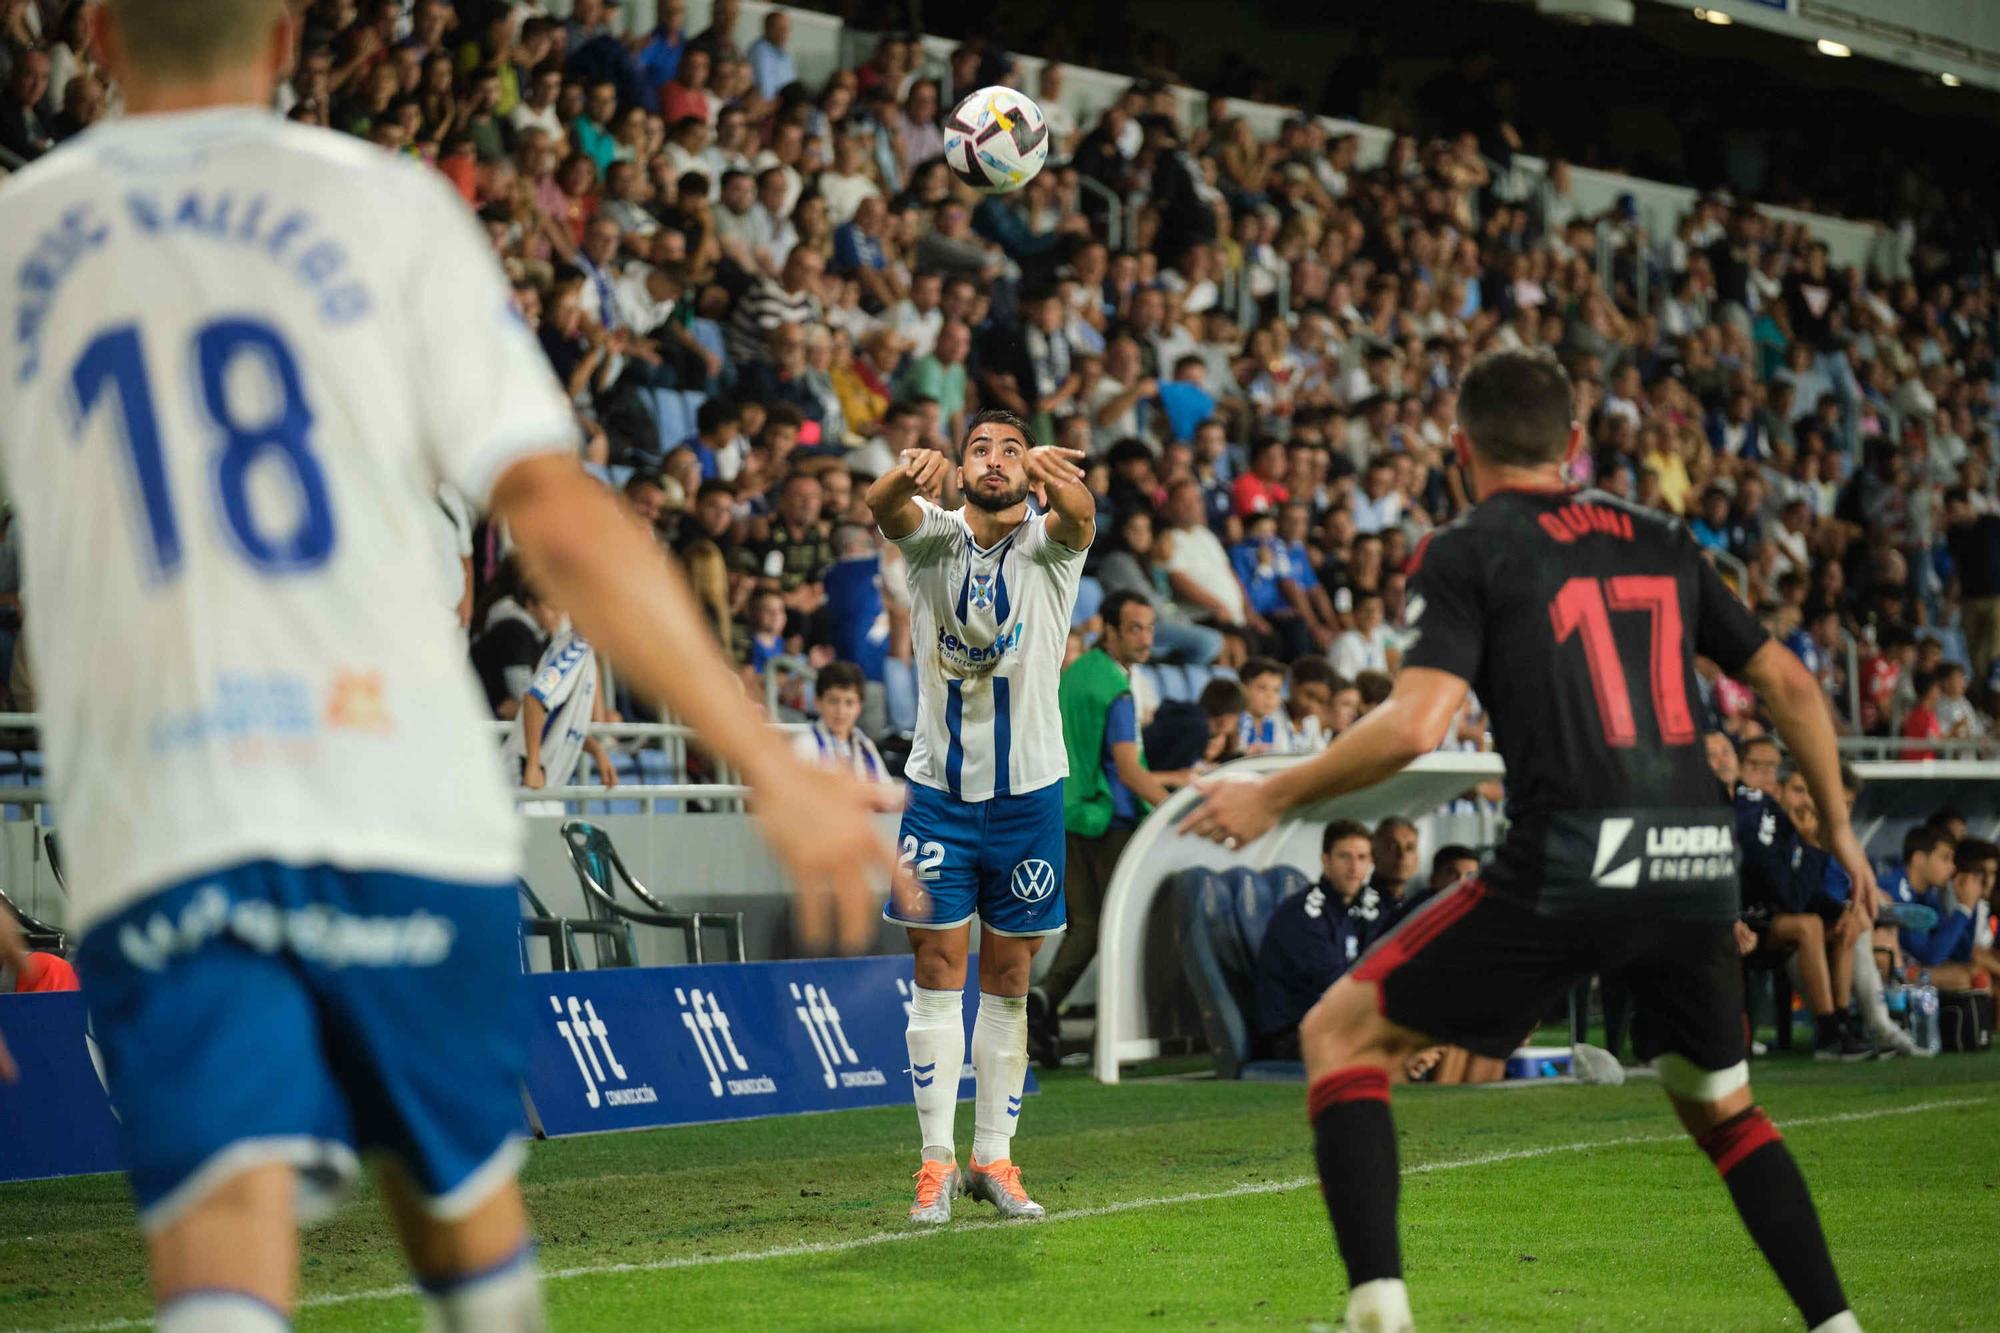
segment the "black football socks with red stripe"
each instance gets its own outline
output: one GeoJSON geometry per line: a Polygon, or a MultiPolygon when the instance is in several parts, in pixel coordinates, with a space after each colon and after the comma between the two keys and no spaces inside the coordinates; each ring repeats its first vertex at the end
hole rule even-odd
{"type": "Polygon", "coordinates": [[[1807,1185],[1777,1130],[1761,1108],[1754,1105],[1723,1122],[1697,1141],[1715,1164],[1750,1235],[1801,1312],[1809,1329],[1815,1329],[1848,1309],[1807,1185]]]}
{"type": "Polygon", "coordinates": [[[1401,1279],[1397,1221],[1399,1170],[1386,1071],[1376,1066],[1357,1065],[1330,1072],[1311,1084],[1307,1106],[1315,1137],[1315,1153],[1322,1192],[1352,1288],[1380,1279],[1401,1279]]]}

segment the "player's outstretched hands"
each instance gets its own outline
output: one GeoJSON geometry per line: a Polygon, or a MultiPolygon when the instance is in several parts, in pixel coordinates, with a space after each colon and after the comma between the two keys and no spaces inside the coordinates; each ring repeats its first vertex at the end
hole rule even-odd
{"type": "MultiPolygon", "coordinates": [[[[17,975],[27,962],[27,949],[15,922],[5,913],[0,913],[0,967],[12,967],[17,975]]],[[[12,1083],[18,1080],[19,1071],[10,1054],[3,1038],[0,1038],[0,1082],[12,1083]]]]}
{"type": "Polygon", "coordinates": [[[880,795],[850,774],[816,768],[788,758],[778,772],[753,789],[752,804],[766,839],[796,887],[794,918],[800,943],[811,953],[825,953],[830,943],[842,956],[863,953],[876,934],[880,917],[876,887],[885,881],[899,904],[911,905],[916,886],[889,841],[878,831],[871,817],[879,808],[880,795]]]}
{"type": "Polygon", "coordinates": [[[1029,450],[1023,465],[1030,483],[1048,489],[1084,483],[1085,475],[1080,465],[1086,456],[1083,451],[1055,446],[1039,446],[1029,450]]]}
{"type": "Polygon", "coordinates": [[[920,493],[934,501],[942,495],[944,486],[951,472],[951,461],[942,451],[926,448],[912,448],[902,451],[901,462],[905,474],[920,493]]]}
{"type": "Polygon", "coordinates": [[[1205,798],[1176,825],[1179,832],[1202,837],[1231,849],[1246,845],[1271,829],[1276,824],[1276,814],[1265,796],[1262,780],[1231,778],[1218,774],[1197,779],[1192,785],[1205,798]]]}

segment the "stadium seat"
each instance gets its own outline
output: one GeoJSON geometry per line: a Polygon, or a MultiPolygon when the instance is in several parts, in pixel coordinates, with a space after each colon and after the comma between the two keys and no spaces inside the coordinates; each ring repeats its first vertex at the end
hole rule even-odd
{"type": "Polygon", "coordinates": [[[1189,687],[1188,678],[1183,667],[1170,664],[1157,664],[1154,668],[1159,680],[1161,698],[1166,701],[1193,702],[1196,697],[1189,687]]]}
{"type": "Polygon", "coordinates": [[[1101,584],[1094,576],[1084,575],[1079,581],[1078,590],[1072,613],[1071,628],[1079,628],[1097,615],[1105,594],[1101,584]]]}
{"type": "Polygon", "coordinates": [[[636,473],[636,469],[630,465],[613,465],[607,467],[606,471],[609,485],[612,489],[621,491],[636,473]]]}
{"type": "Polygon", "coordinates": [[[594,920],[609,922],[627,922],[680,931],[684,937],[688,962],[704,963],[703,932],[710,929],[721,931],[731,960],[746,961],[742,913],[678,912],[656,897],[632,875],[605,831],[583,820],[566,819],[560,828],[564,847],[594,920]],[[629,907],[615,896],[621,882],[645,907],[629,907]]]}
{"type": "Polygon", "coordinates": [[[663,448],[669,450],[697,433],[697,425],[698,413],[707,400],[708,394],[698,390],[679,390],[679,395],[689,424],[687,433],[679,438],[670,440],[662,437],[663,448]]]}
{"type": "Polygon", "coordinates": [[[629,924],[622,922],[557,917],[551,913],[524,878],[517,877],[517,890],[522,902],[523,914],[519,924],[522,973],[533,971],[527,949],[529,938],[540,938],[548,941],[552,971],[574,971],[582,968],[575,937],[581,933],[597,937],[597,967],[627,967],[635,965],[635,953],[629,924]]]}
{"type": "Polygon", "coordinates": [[[656,389],[647,391],[644,396],[653,416],[663,450],[672,448],[693,431],[693,419],[678,391],[656,389]]]}
{"type": "Polygon", "coordinates": [[[1188,665],[1183,668],[1187,678],[1192,699],[1198,700],[1202,692],[1216,675],[1215,669],[1208,665],[1188,665]]]}
{"type": "Polygon", "coordinates": [[[1183,966],[1196,999],[1218,1078],[1292,1080],[1304,1077],[1300,1062],[1253,1059],[1254,1015],[1253,980],[1256,946],[1273,910],[1304,878],[1289,866],[1261,875],[1239,866],[1219,872],[1197,867],[1178,873],[1174,887],[1183,966]]]}

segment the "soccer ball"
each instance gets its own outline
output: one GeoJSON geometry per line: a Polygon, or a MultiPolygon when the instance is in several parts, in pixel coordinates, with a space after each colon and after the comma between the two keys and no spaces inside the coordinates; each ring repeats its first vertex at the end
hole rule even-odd
{"type": "Polygon", "coordinates": [[[955,177],[982,193],[995,194],[1010,192],[1023,186],[1041,170],[1048,156],[1048,129],[1044,115],[1033,99],[1002,85],[975,90],[952,110],[944,125],[944,160],[955,177]]]}

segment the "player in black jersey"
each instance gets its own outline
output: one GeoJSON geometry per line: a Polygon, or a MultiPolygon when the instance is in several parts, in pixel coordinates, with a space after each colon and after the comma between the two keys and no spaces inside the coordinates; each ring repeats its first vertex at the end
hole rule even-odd
{"type": "Polygon", "coordinates": [[[1697,653],[1757,689],[1826,817],[1825,844],[1872,904],[1874,875],[1845,815],[1833,727],[1818,683],[1729,593],[1680,522],[1599,492],[1568,489],[1562,469],[1581,442],[1566,374],[1547,353],[1500,352],[1480,360],[1463,380],[1453,441],[1479,504],[1426,539],[1413,556],[1407,618],[1416,633],[1391,696],[1313,760],[1254,782],[1215,782],[1181,828],[1236,846],[1265,833],[1281,812],[1370,786],[1441,743],[1471,688],[1486,707],[1507,770],[1509,833],[1483,876],[1434,896],[1376,944],[1310,1011],[1300,1027],[1321,1183],[1350,1282],[1347,1328],[1391,1333],[1411,1327],[1396,1230],[1397,1165],[1386,1070],[1438,1042],[1504,1057],[1579,977],[1617,971],[1641,1009],[1635,1045],[1655,1061],[1677,1115],[1718,1167],[1745,1224],[1813,1331],[1855,1330],[1803,1177],[1748,1087],[1740,967],[1735,935],[1738,863],[1730,810],[1719,803],[1693,710],[1697,653]]]}

